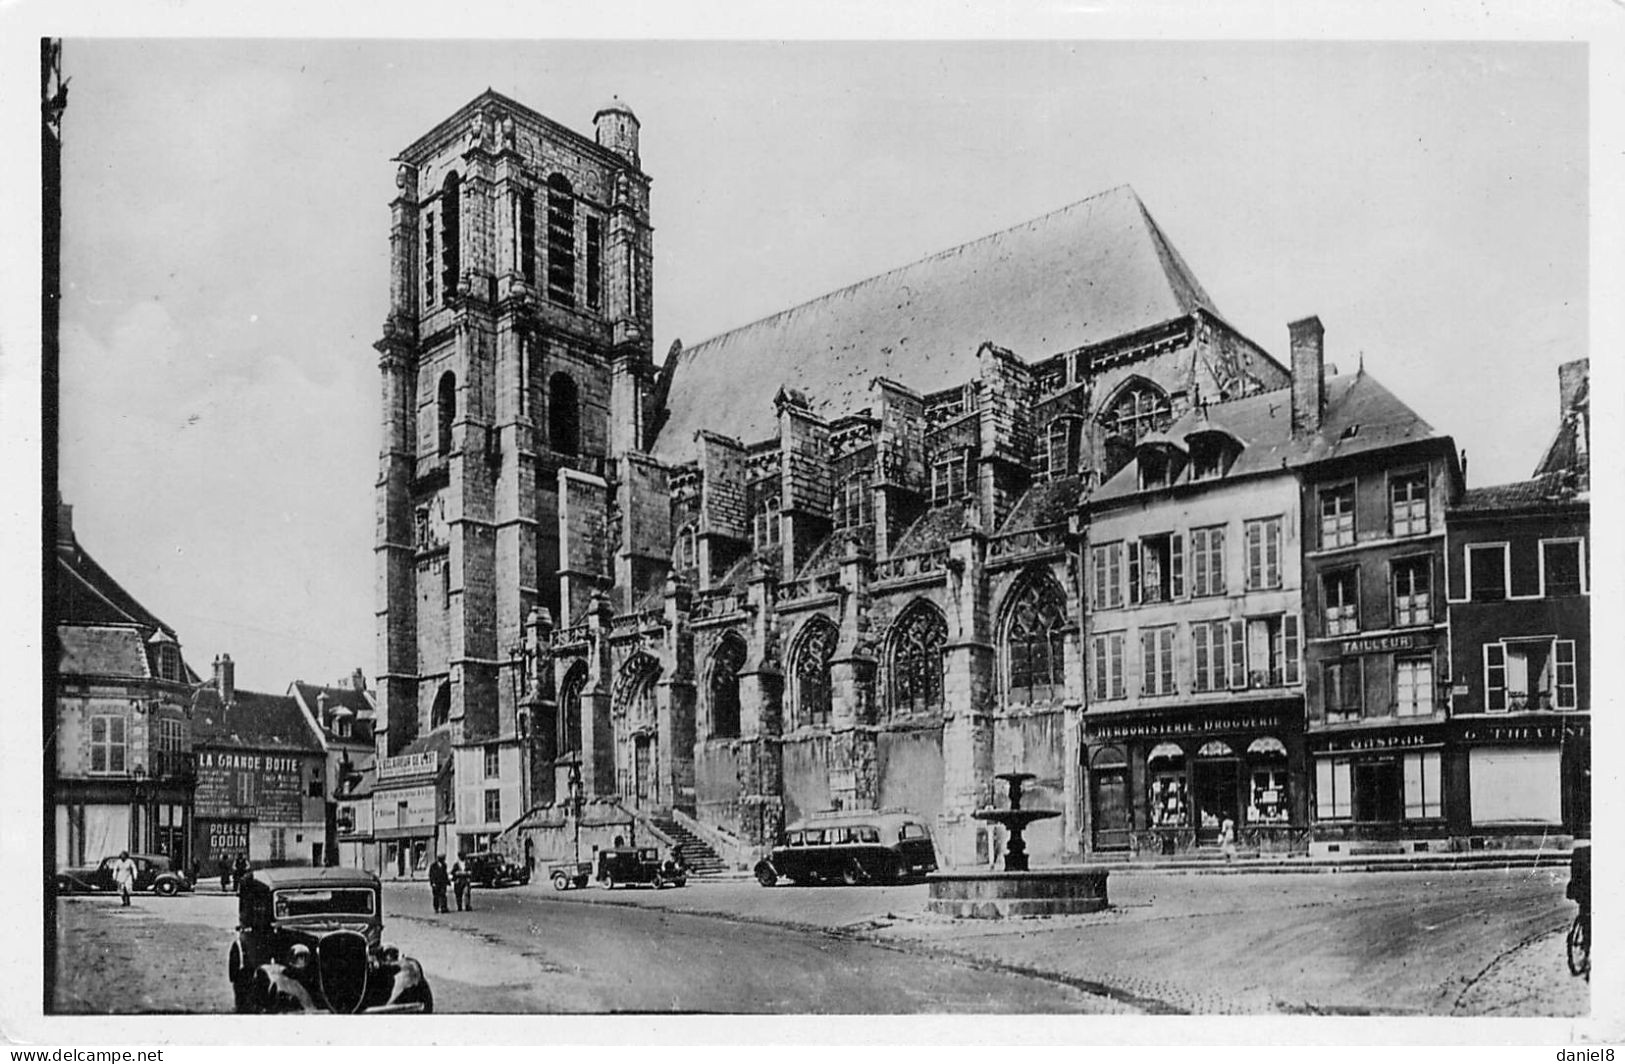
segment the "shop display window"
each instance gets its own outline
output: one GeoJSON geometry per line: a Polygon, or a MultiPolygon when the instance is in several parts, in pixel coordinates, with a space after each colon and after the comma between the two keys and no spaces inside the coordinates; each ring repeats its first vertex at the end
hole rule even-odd
{"type": "Polygon", "coordinates": [[[1246,813],[1247,822],[1251,824],[1263,824],[1286,823],[1289,819],[1289,805],[1287,799],[1287,767],[1283,764],[1278,766],[1256,767],[1252,770],[1249,804],[1246,813]]]}
{"type": "Polygon", "coordinates": [[[1160,770],[1153,775],[1150,793],[1150,806],[1151,822],[1154,827],[1186,827],[1188,804],[1185,778],[1182,770],[1176,771],[1160,770]]]}

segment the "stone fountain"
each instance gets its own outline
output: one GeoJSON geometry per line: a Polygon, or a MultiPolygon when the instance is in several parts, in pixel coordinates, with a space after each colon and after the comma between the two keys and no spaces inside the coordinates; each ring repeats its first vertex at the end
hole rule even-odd
{"type": "Polygon", "coordinates": [[[1059,810],[1022,809],[1022,786],[1035,777],[1032,773],[1012,772],[995,776],[1008,785],[1009,808],[978,810],[972,814],[975,819],[1001,824],[1010,833],[1001,870],[935,872],[928,877],[931,911],[951,916],[990,919],[1021,916],[1044,916],[1095,912],[1106,907],[1108,870],[1103,866],[1075,865],[1031,871],[1022,832],[1034,822],[1059,816],[1059,810]]]}

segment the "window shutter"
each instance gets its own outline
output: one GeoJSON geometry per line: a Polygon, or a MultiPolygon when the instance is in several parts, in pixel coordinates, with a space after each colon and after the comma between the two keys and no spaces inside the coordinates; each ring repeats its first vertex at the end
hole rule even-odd
{"type": "Polygon", "coordinates": [[[1091,687],[1094,698],[1100,700],[1107,698],[1106,650],[1105,637],[1095,636],[1091,642],[1091,663],[1093,674],[1091,687]]]}
{"type": "Polygon", "coordinates": [[[1300,670],[1300,651],[1299,618],[1297,614],[1284,614],[1282,620],[1284,683],[1288,685],[1299,683],[1301,679],[1300,670]]]}
{"type": "Polygon", "coordinates": [[[1247,683],[1248,666],[1246,648],[1246,624],[1244,620],[1237,619],[1229,622],[1230,641],[1229,652],[1230,687],[1236,689],[1246,688],[1247,683]]]}
{"type": "Polygon", "coordinates": [[[1254,522],[1247,525],[1245,535],[1245,542],[1247,562],[1247,588],[1257,588],[1262,586],[1262,556],[1263,552],[1262,541],[1262,527],[1260,523],[1254,522]]]}
{"type": "Polygon", "coordinates": [[[1125,636],[1121,633],[1116,633],[1109,636],[1110,671],[1111,698],[1122,698],[1125,693],[1125,667],[1124,663],[1125,647],[1125,636]]]}
{"type": "Polygon", "coordinates": [[[1192,624],[1193,660],[1194,664],[1193,691],[1206,691],[1210,689],[1210,669],[1209,647],[1211,628],[1207,623],[1192,624]]]}
{"type": "Polygon", "coordinates": [[[1157,695],[1157,634],[1148,631],[1139,633],[1139,695],[1157,695]]]}
{"type": "Polygon", "coordinates": [[[1281,522],[1277,519],[1265,523],[1265,547],[1266,559],[1265,586],[1274,588],[1281,584],[1281,541],[1282,531],[1281,522]]]}
{"type": "Polygon", "coordinates": [[[1507,706],[1505,647],[1499,643],[1490,643],[1483,646],[1485,665],[1485,707],[1486,711],[1505,710],[1507,706]]]}
{"type": "Polygon", "coordinates": [[[1159,634],[1160,665],[1159,672],[1159,692],[1165,694],[1174,693],[1177,689],[1175,673],[1174,654],[1175,629],[1171,626],[1161,630],[1159,634]]]}
{"type": "Polygon", "coordinates": [[[1208,535],[1206,530],[1196,529],[1191,534],[1192,594],[1198,596],[1209,594],[1207,547],[1208,535]]]}
{"type": "Polygon", "coordinates": [[[1184,536],[1180,534],[1173,534],[1170,539],[1170,595],[1175,598],[1182,597],[1184,593],[1184,577],[1185,555],[1184,536]]]}
{"type": "Polygon", "coordinates": [[[1334,763],[1331,759],[1321,758],[1316,761],[1316,811],[1317,819],[1326,820],[1337,818],[1335,797],[1336,793],[1334,779],[1334,763]]]}
{"type": "Polygon", "coordinates": [[[1555,644],[1556,688],[1556,706],[1560,709],[1577,709],[1577,672],[1575,640],[1558,640],[1555,644]]]}
{"type": "Polygon", "coordinates": [[[1426,805],[1423,784],[1423,767],[1421,755],[1407,754],[1403,759],[1405,814],[1406,819],[1418,819],[1426,815],[1426,805]]]}
{"type": "Polygon", "coordinates": [[[1140,588],[1141,576],[1140,553],[1140,541],[1131,541],[1126,544],[1128,555],[1128,600],[1130,605],[1137,604],[1141,601],[1140,588]]]}

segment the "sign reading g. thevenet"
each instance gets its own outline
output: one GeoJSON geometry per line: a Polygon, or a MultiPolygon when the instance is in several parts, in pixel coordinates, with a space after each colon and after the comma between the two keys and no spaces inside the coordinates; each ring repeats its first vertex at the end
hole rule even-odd
{"type": "Polygon", "coordinates": [[[305,792],[305,760],[294,756],[243,751],[198,750],[196,754],[197,784],[195,795],[195,815],[200,818],[245,818],[276,822],[296,822],[303,819],[302,802],[305,792]]]}

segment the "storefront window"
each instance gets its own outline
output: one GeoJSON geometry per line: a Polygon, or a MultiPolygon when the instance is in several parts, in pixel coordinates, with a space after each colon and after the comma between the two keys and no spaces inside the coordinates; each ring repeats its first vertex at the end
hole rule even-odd
{"type": "Polygon", "coordinates": [[[1440,773],[1441,755],[1437,752],[1425,752],[1405,755],[1403,766],[1404,773],[1405,815],[1406,819],[1434,818],[1441,816],[1441,784],[1440,773]]]}
{"type": "Polygon", "coordinates": [[[1248,824],[1264,824],[1285,823],[1290,819],[1286,749],[1280,741],[1272,737],[1263,737],[1252,741],[1247,752],[1250,765],[1250,781],[1248,803],[1245,819],[1248,824]]]}
{"type": "Polygon", "coordinates": [[[1147,770],[1150,777],[1149,801],[1148,805],[1152,827],[1185,827],[1189,823],[1187,790],[1183,751],[1173,744],[1163,744],[1152,750],[1147,762],[1147,770]]]}

